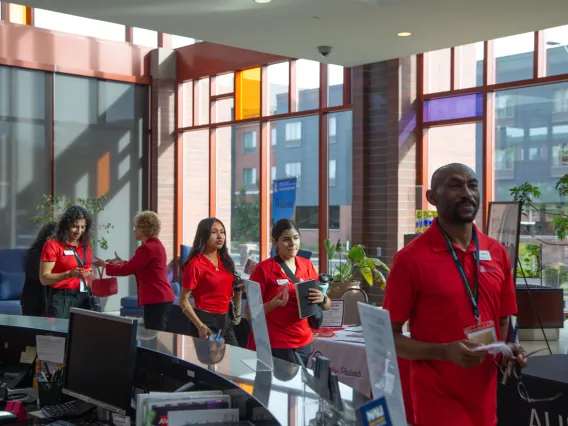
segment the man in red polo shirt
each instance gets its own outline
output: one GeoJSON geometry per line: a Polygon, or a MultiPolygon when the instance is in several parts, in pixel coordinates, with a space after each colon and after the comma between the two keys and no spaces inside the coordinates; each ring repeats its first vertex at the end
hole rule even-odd
{"type": "MultiPolygon", "coordinates": [[[[482,234],[473,223],[477,213],[480,200],[478,180],[473,170],[462,164],[452,164],[439,168],[432,176],[431,189],[426,193],[429,203],[435,206],[439,216],[428,230],[405,247],[395,256],[389,277],[383,307],[390,312],[398,356],[411,360],[410,386],[416,426],[496,426],[497,368],[493,356],[473,350],[477,346],[495,341],[503,341],[507,336],[509,316],[517,312],[514,284],[509,256],[506,249],[498,242],[482,234]],[[402,327],[409,320],[411,338],[403,336],[402,327]]],[[[525,363],[520,355],[519,362],[525,363]]]]}

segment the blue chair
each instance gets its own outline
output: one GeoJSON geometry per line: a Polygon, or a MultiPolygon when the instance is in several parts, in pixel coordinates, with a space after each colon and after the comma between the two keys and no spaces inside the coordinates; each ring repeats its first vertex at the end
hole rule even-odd
{"type": "Polygon", "coordinates": [[[0,252],[0,314],[18,315],[22,314],[20,303],[20,299],[24,284],[25,278],[25,256],[28,249],[2,249],[0,252]]]}
{"type": "MultiPolygon", "coordinates": [[[[121,297],[121,303],[120,316],[143,317],[143,308],[138,306],[138,296],[136,295],[121,297]]],[[[191,250],[191,246],[181,245],[180,250],[179,266],[180,276],[181,278],[181,272],[183,264],[187,259],[191,250]]],[[[181,287],[180,282],[176,281],[171,281],[172,288],[175,296],[176,302],[180,295],[181,287]]]]}

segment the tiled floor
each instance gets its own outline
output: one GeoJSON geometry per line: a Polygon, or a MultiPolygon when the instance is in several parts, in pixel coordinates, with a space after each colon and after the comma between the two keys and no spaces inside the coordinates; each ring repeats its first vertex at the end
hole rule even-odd
{"type": "MultiPolygon", "coordinates": [[[[550,348],[554,354],[568,354],[568,321],[566,321],[563,329],[560,329],[559,338],[558,340],[549,340],[550,348]]],[[[520,342],[525,351],[530,354],[530,353],[536,351],[540,351],[533,356],[543,355],[547,355],[548,351],[546,343],[543,339],[538,341],[522,341],[520,342]]],[[[543,333],[537,333],[537,335],[541,334],[543,333]]]]}

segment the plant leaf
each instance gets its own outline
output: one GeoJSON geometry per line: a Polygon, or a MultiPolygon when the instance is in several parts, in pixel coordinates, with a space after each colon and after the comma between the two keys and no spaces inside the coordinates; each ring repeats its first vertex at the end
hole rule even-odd
{"type": "Polygon", "coordinates": [[[356,245],[349,251],[348,256],[349,260],[356,264],[360,263],[361,262],[365,259],[366,255],[363,246],[359,245],[356,245]]]}
{"type": "Polygon", "coordinates": [[[366,266],[359,269],[361,273],[361,274],[367,283],[371,286],[373,285],[373,274],[370,268],[366,266]]]}

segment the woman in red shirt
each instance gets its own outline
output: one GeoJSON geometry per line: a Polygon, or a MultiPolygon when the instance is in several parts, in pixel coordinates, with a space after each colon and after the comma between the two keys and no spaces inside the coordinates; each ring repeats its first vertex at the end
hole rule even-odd
{"type": "Polygon", "coordinates": [[[55,236],[44,244],[40,260],[40,281],[43,286],[50,286],[47,308],[47,315],[57,318],[68,318],[70,308],[75,307],[87,309],[91,309],[87,284],[87,279],[92,273],[91,267],[92,257],[91,234],[92,220],[90,214],[81,206],[72,206],[64,212],[58,224],[55,236]]]}
{"type": "MultiPolygon", "coordinates": [[[[266,260],[257,264],[249,279],[260,284],[272,352],[272,356],[294,363],[298,363],[295,356],[296,352],[306,365],[313,348],[313,334],[306,318],[300,320],[298,309],[295,284],[290,280],[275,257],[266,260]]],[[[290,269],[296,276],[299,281],[318,279],[318,275],[312,263],[308,260],[297,256],[300,245],[300,233],[293,221],[286,219],[281,219],[274,224],[272,231],[272,242],[276,249],[277,255],[290,269]]],[[[310,289],[309,300],[313,303],[319,304],[323,310],[328,310],[331,306],[331,300],[318,289],[310,289]]],[[[251,332],[248,344],[249,349],[255,349],[253,337],[251,332]]]]}
{"type": "MultiPolygon", "coordinates": [[[[191,252],[184,266],[180,299],[180,306],[183,312],[191,322],[192,327],[191,335],[195,337],[206,338],[210,335],[220,333],[227,344],[237,346],[230,313],[231,305],[239,305],[241,291],[234,291],[234,287],[240,283],[240,276],[236,273],[234,263],[230,256],[226,244],[225,228],[221,221],[215,218],[208,218],[202,220],[198,225],[191,252]],[[193,294],[194,304],[192,308],[189,298],[193,294]]],[[[239,311],[234,315],[241,316],[239,311]]]]}
{"type": "Polygon", "coordinates": [[[126,276],[134,274],[136,276],[139,305],[144,307],[144,328],[153,330],[166,331],[168,323],[168,314],[174,299],[174,293],[167,277],[167,258],[165,248],[158,238],[161,228],[161,223],[157,213],[150,211],[144,211],[137,214],[134,218],[134,229],[136,240],[143,242],[137,249],[133,257],[128,261],[124,261],[117,256],[112,260],[105,262],[98,258],[92,263],[98,267],[105,267],[108,276],[126,276]]]}

